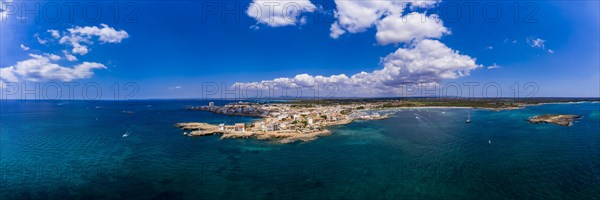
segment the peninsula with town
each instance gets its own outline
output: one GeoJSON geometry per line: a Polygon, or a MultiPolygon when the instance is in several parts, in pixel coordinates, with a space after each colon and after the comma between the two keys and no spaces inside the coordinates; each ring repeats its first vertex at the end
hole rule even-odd
{"type": "Polygon", "coordinates": [[[598,99],[526,99],[517,101],[509,99],[417,99],[359,99],[303,100],[273,103],[239,102],[218,106],[212,101],[208,105],[188,107],[188,110],[212,112],[218,114],[226,115],[259,117],[261,119],[251,123],[219,124],[211,124],[200,122],[186,122],[174,124],[177,128],[181,128],[186,136],[201,136],[221,134],[221,139],[236,138],[254,138],[262,140],[272,140],[279,143],[290,143],[298,141],[310,141],[322,136],[331,134],[327,127],[351,123],[355,120],[376,120],[385,119],[394,114],[398,109],[405,108],[474,108],[487,109],[495,111],[518,109],[528,105],[536,105],[546,103],[563,103],[587,101],[598,101],[598,99]]]}
{"type": "Polygon", "coordinates": [[[264,104],[244,102],[229,104],[222,106],[215,106],[212,101],[208,105],[188,108],[191,110],[209,111],[214,113],[227,115],[248,116],[260,117],[262,119],[249,124],[242,123],[238,123],[231,125],[221,124],[215,125],[197,122],[179,123],[174,125],[188,132],[184,132],[184,135],[193,136],[202,136],[207,135],[222,134],[221,139],[232,138],[254,138],[264,140],[273,140],[280,143],[289,143],[297,141],[309,141],[321,136],[331,134],[325,127],[346,124],[358,119],[371,120],[386,119],[391,113],[381,114],[377,112],[369,112],[369,110],[377,109],[377,104],[360,103],[341,105],[289,104],[291,103],[264,104]]]}

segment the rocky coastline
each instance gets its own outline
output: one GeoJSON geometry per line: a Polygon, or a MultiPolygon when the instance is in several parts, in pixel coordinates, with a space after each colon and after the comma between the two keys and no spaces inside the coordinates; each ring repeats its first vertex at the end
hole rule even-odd
{"type": "Polygon", "coordinates": [[[330,131],[325,129],[321,130],[317,130],[306,132],[300,132],[293,130],[265,131],[266,132],[254,131],[246,131],[224,130],[220,129],[219,126],[209,124],[205,123],[193,122],[188,122],[186,123],[179,123],[175,124],[175,126],[189,132],[184,132],[184,135],[191,136],[204,136],[221,134],[220,139],[249,138],[253,138],[261,140],[272,140],[278,143],[292,143],[298,141],[310,141],[315,139],[320,136],[330,135],[330,131]]]}
{"type": "Polygon", "coordinates": [[[544,115],[540,115],[534,116],[528,119],[529,122],[534,124],[545,123],[550,123],[555,124],[561,126],[571,126],[575,120],[580,118],[582,117],[578,115],[558,114],[542,114],[544,115]]]}
{"type": "Polygon", "coordinates": [[[280,143],[289,143],[297,141],[308,141],[313,140],[320,136],[329,135],[330,131],[325,128],[332,126],[347,124],[357,119],[370,120],[384,119],[389,117],[389,113],[382,114],[373,110],[378,105],[361,103],[346,105],[325,105],[309,106],[294,104],[268,104],[246,103],[243,102],[217,106],[211,101],[208,106],[199,106],[187,108],[190,110],[196,110],[212,112],[217,114],[228,115],[261,117],[261,119],[251,123],[237,123],[233,125],[220,124],[214,125],[205,123],[195,122],[177,123],[175,126],[184,130],[184,135],[191,136],[201,136],[221,134],[221,139],[236,138],[254,138],[262,140],[273,140],[280,143]]]}

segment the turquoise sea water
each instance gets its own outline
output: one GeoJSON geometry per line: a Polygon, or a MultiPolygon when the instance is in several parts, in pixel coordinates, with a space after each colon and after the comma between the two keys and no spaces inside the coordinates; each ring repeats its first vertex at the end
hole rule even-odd
{"type": "Polygon", "coordinates": [[[375,121],[360,121],[331,128],[332,135],[309,142],[282,144],[246,139],[221,140],[216,136],[191,138],[183,136],[182,131],[172,126],[176,122],[197,121],[213,123],[250,122],[255,118],[224,116],[205,112],[185,110],[188,105],[207,105],[206,101],[172,101],[2,101],[0,117],[0,199],[286,199],[500,199],[504,198],[567,199],[600,199],[600,103],[552,104],[528,107],[524,109],[498,112],[474,109],[421,109],[403,110],[388,119],[375,121]],[[569,128],[550,124],[529,124],[526,119],[532,116],[547,113],[578,114],[584,116],[569,128]],[[472,115],[472,124],[464,123],[468,111],[472,115]],[[128,131],[132,134],[127,139],[121,136],[128,131]]]}

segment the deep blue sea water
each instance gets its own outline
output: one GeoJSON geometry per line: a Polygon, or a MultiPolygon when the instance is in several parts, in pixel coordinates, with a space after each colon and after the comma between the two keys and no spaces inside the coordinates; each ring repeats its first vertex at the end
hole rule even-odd
{"type": "Polygon", "coordinates": [[[0,109],[0,199],[501,199],[505,198],[554,199],[600,199],[600,103],[550,104],[528,107],[524,109],[498,112],[475,109],[406,109],[385,120],[356,122],[331,128],[333,134],[313,141],[283,144],[247,139],[220,140],[217,136],[187,138],[173,124],[178,122],[195,121],[214,123],[250,122],[256,118],[225,116],[199,111],[184,110],[190,105],[206,105],[207,101],[160,100],[148,101],[1,101],[0,109]],[[532,116],[547,113],[579,114],[585,116],[569,128],[550,124],[530,124],[525,120],[532,116]],[[468,111],[471,115],[473,123],[464,123],[468,111]],[[121,137],[127,131],[132,132],[128,138],[121,137]]]}

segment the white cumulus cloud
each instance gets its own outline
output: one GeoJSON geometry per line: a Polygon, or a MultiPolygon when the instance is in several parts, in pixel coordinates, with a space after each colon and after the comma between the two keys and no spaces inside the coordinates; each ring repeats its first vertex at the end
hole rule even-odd
{"type": "Polygon", "coordinates": [[[58,30],[51,30],[53,29],[46,31],[51,34],[51,36],[55,38],[56,39],[60,38],[60,34],[58,30]]]}
{"type": "MultiPolygon", "coordinates": [[[[102,43],[120,43],[124,39],[128,38],[129,36],[127,32],[123,30],[117,30],[105,24],[101,24],[100,27],[94,26],[76,27],[67,29],[68,33],[60,37],[59,44],[66,44],[72,46],[72,54],[86,55],[89,51],[88,44],[93,44],[93,41],[96,39],[102,43]]],[[[55,34],[50,30],[49,30],[54,38],[55,34]]]]}
{"type": "MultiPolygon", "coordinates": [[[[51,60],[53,61],[57,61],[61,59],[61,57],[57,55],[49,53],[44,53],[45,57],[46,57],[51,60]]],[[[31,54],[29,55],[33,57],[32,55],[37,56],[39,55],[31,54]]]]}
{"type": "Polygon", "coordinates": [[[382,69],[371,71],[373,72],[362,72],[349,76],[343,74],[328,76],[300,74],[290,78],[284,77],[258,82],[236,83],[234,87],[248,88],[253,87],[263,87],[266,85],[280,87],[311,87],[316,84],[323,85],[329,84],[337,87],[346,94],[354,95],[365,95],[362,92],[369,92],[373,95],[388,93],[398,93],[401,86],[409,84],[435,84],[447,79],[454,79],[470,75],[471,71],[483,66],[477,64],[475,59],[451,49],[442,43],[436,40],[425,39],[414,43],[410,46],[406,48],[401,48],[381,59],[382,69]]]}
{"type": "MultiPolygon", "coordinates": [[[[41,53],[39,54],[29,54],[30,58],[20,61],[13,65],[8,67],[0,68],[0,89],[8,82],[36,81],[49,81],[53,80],[60,81],[72,81],[72,80],[89,78],[94,75],[94,70],[105,69],[108,67],[100,63],[92,62],[85,62],[77,63],[71,66],[63,66],[58,63],[64,57],[51,53],[41,53]]],[[[128,33],[122,29],[118,31],[102,23],[100,27],[92,26],[79,27],[79,26],[62,31],[54,30],[46,30],[53,38],[42,39],[38,33],[34,35],[40,44],[51,44],[57,42],[60,44],[65,44],[72,50],[62,50],[65,59],[71,62],[79,61],[72,53],[83,55],[89,52],[88,45],[94,44],[94,42],[105,43],[120,43],[124,39],[129,37],[128,33]]],[[[29,48],[22,44],[21,45],[22,50],[28,50],[29,48]]]]}
{"type": "MultiPolygon", "coordinates": [[[[434,85],[448,79],[454,79],[470,75],[471,71],[484,66],[476,64],[476,59],[452,49],[435,39],[451,33],[444,25],[438,15],[416,12],[420,8],[432,8],[438,4],[440,0],[422,1],[406,1],[384,0],[371,1],[367,0],[335,0],[336,8],[334,12],[335,22],[330,25],[330,37],[337,38],[344,34],[363,32],[373,27],[377,29],[375,37],[379,45],[398,44],[403,43],[404,47],[397,50],[381,59],[382,69],[366,72],[361,72],[350,76],[343,74],[329,76],[301,74],[291,77],[283,77],[255,82],[234,83],[233,87],[250,88],[265,88],[274,87],[282,89],[294,87],[313,87],[317,85],[336,85],[345,95],[364,96],[375,96],[379,94],[393,94],[402,93],[403,86],[415,84],[434,85]]],[[[490,69],[498,66],[494,65],[490,69]]]]}
{"type": "Polygon", "coordinates": [[[406,1],[384,0],[371,1],[359,0],[335,0],[336,8],[334,15],[336,21],[331,25],[330,32],[330,36],[333,38],[337,38],[343,34],[347,33],[356,33],[364,31],[378,23],[379,21],[388,16],[402,16],[406,7],[414,8],[419,7],[431,7],[440,2],[436,0],[428,1],[406,1]]]}
{"type": "Polygon", "coordinates": [[[555,53],[553,52],[555,51],[549,48],[546,48],[546,40],[539,38],[538,38],[531,37],[527,38],[527,43],[533,48],[538,48],[544,50],[546,50],[547,53],[551,54],[555,53]]]}
{"type": "Polygon", "coordinates": [[[531,47],[545,49],[545,43],[546,41],[540,38],[528,38],[527,43],[528,41],[528,45],[529,43],[531,47]]]}
{"type": "Polygon", "coordinates": [[[97,69],[104,69],[107,67],[102,64],[93,62],[86,62],[70,67],[65,67],[54,63],[51,61],[56,61],[58,56],[51,54],[42,55],[30,54],[31,58],[17,63],[16,65],[3,68],[0,68],[0,77],[3,82],[18,82],[23,80],[30,81],[46,81],[50,80],[67,81],[71,81],[77,79],[89,78],[94,74],[92,70],[97,69]]]}
{"type": "Polygon", "coordinates": [[[451,33],[447,29],[437,15],[433,14],[428,16],[422,13],[413,12],[404,16],[395,15],[391,15],[384,18],[376,24],[377,29],[376,38],[379,44],[383,45],[409,42],[413,40],[419,40],[429,38],[439,38],[445,34],[451,33]]]}
{"type": "Polygon", "coordinates": [[[20,48],[25,51],[27,51],[31,49],[23,44],[20,44],[20,48]]]}
{"type": "Polygon", "coordinates": [[[36,36],[35,36],[39,44],[45,45],[48,41],[41,38],[36,34],[36,36]]]}
{"type": "Polygon", "coordinates": [[[68,51],[64,50],[62,51],[65,56],[65,58],[69,61],[73,62],[78,60],[77,57],[69,53],[68,51]]]}
{"type": "Polygon", "coordinates": [[[487,67],[487,69],[497,69],[501,67],[499,66],[495,63],[493,63],[493,65],[487,67]]]}
{"type": "Polygon", "coordinates": [[[306,18],[302,16],[302,13],[310,12],[314,12],[317,7],[308,0],[253,0],[246,12],[248,16],[252,17],[260,24],[265,24],[272,27],[277,27],[301,24],[305,23],[306,18]]]}
{"type": "Polygon", "coordinates": [[[433,7],[442,1],[440,0],[412,0],[411,3],[411,9],[422,8],[429,8],[433,7]]]}
{"type": "Polygon", "coordinates": [[[17,82],[18,80],[14,72],[14,67],[11,66],[11,67],[0,68],[0,81],[7,82],[17,82]]]}

